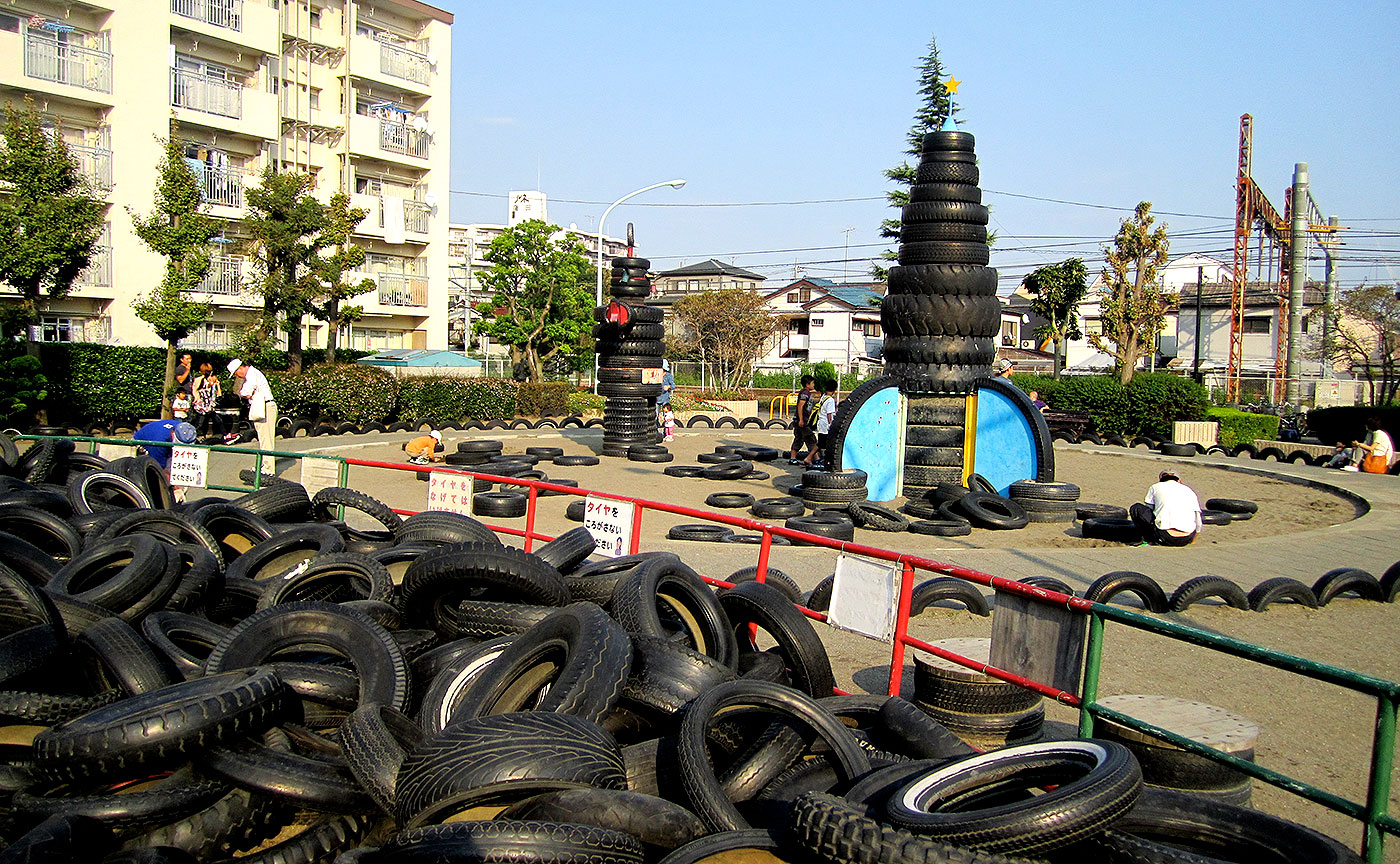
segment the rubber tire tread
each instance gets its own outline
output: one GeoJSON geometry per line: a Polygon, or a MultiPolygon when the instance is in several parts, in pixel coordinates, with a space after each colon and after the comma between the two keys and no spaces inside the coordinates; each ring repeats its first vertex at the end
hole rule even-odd
{"type": "Polygon", "coordinates": [[[1310,608],[1318,608],[1318,600],[1312,589],[1304,583],[1291,577],[1281,576],[1264,580],[1250,589],[1247,596],[1249,607],[1256,612],[1262,612],[1275,602],[1288,601],[1310,608]]]}
{"type": "Polygon", "coordinates": [[[1246,610],[1250,608],[1247,595],[1239,585],[1223,577],[1208,575],[1204,575],[1187,580],[1177,587],[1170,597],[1169,608],[1171,612],[1181,612],[1193,604],[1209,597],[1216,597],[1226,605],[1238,609],[1246,610]]]}
{"type": "MultiPolygon", "coordinates": [[[[731,624],[731,632],[747,631],[746,625],[752,623],[768,633],[777,643],[776,650],[786,658],[793,687],[817,699],[829,696],[835,688],[835,680],[824,644],[809,621],[780,590],[762,583],[746,581],[723,593],[718,600],[731,624]]],[[[757,649],[745,641],[740,644],[740,652],[749,653],[757,649]]]]}

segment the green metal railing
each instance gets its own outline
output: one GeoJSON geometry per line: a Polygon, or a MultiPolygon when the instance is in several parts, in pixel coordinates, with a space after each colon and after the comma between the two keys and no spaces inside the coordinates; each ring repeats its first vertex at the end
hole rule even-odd
{"type": "MultiPolygon", "coordinates": [[[[135,449],[143,447],[179,447],[220,452],[253,457],[254,478],[251,485],[255,490],[262,487],[264,458],[271,457],[274,465],[277,458],[321,460],[338,463],[338,484],[344,486],[348,480],[349,463],[342,457],[314,453],[251,449],[237,446],[138,441],[128,438],[117,438],[82,436],[46,436],[26,434],[14,436],[14,440],[37,440],[58,437],[73,441],[75,445],[89,444],[88,452],[96,453],[99,444],[116,445],[135,449]]],[[[248,492],[248,486],[208,484],[203,488],[221,491],[248,492]]]]}
{"type": "Polygon", "coordinates": [[[1369,864],[1382,863],[1385,834],[1400,835],[1400,823],[1388,812],[1395,744],[1397,705],[1400,701],[1400,684],[1264,648],[1246,642],[1099,603],[1091,603],[1080,707],[1079,734],[1085,738],[1093,735],[1096,718],[1102,718],[1156,738],[1203,757],[1231,766],[1240,772],[1364,823],[1362,855],[1369,864]],[[1098,703],[1105,619],[1368,695],[1377,700],[1366,803],[1362,804],[1114,710],[1098,703]]]}

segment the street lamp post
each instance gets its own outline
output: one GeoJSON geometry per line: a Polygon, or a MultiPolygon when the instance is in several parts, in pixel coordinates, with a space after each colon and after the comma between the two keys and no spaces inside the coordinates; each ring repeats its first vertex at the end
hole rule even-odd
{"type": "MultiPolygon", "coordinates": [[[[617,206],[638,195],[665,186],[680,188],[687,182],[683,179],[676,179],[642,187],[619,198],[605,210],[598,223],[597,230],[597,246],[596,287],[595,304],[601,307],[603,297],[602,288],[603,284],[604,228],[607,217],[617,206]]],[[[597,394],[599,361],[595,350],[594,379],[593,393],[597,394]]]]}

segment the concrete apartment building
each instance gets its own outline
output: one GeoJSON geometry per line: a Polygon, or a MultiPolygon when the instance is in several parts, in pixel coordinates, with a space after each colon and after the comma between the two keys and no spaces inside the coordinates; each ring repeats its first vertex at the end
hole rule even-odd
{"type": "MultiPolygon", "coordinates": [[[[362,349],[446,347],[449,270],[447,218],[451,79],[450,14],[414,0],[90,0],[75,3],[23,0],[0,6],[0,106],[30,98],[48,125],[65,140],[106,203],[106,227],[95,259],[68,297],[49,302],[34,337],[46,341],[94,341],[118,344],[159,344],[156,336],[131,308],[133,300],[160,282],[164,261],[136,238],[129,212],[148,213],[152,206],[162,145],[175,119],[185,155],[202,184],[210,214],[222,222],[210,272],[195,297],[213,302],[213,318],[184,343],[191,348],[224,346],[239,326],[263,304],[245,285],[252,272],[241,223],[247,212],[245,194],[266,167],[313,174],[323,201],[342,188],[368,213],[354,239],[368,253],[363,272],[378,288],[349,302],[363,305],[365,318],[342,331],[340,345],[362,349]]],[[[303,344],[324,347],[327,324],[309,319],[303,344]]]]}
{"type": "MultiPolygon", "coordinates": [[[[490,299],[482,290],[480,274],[492,266],[485,256],[492,242],[509,227],[530,219],[549,221],[546,194],[537,190],[509,192],[507,196],[507,217],[505,223],[453,223],[448,227],[449,291],[448,345],[454,348],[461,346],[468,304],[477,304],[490,299]]],[[[576,224],[571,224],[563,230],[576,235],[591,262],[596,261],[600,240],[599,233],[580,230],[576,224]]],[[[602,236],[604,268],[613,258],[625,256],[627,252],[626,242],[621,237],[602,236]]],[[[493,354],[505,354],[506,349],[490,341],[488,337],[475,337],[471,349],[493,354]]]]}

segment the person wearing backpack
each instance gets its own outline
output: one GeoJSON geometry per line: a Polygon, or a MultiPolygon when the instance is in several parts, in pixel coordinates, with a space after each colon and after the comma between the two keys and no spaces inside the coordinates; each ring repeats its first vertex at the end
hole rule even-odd
{"type": "Polygon", "coordinates": [[[789,464],[795,465],[807,464],[815,452],[817,443],[813,427],[813,421],[817,405],[818,394],[815,387],[815,378],[809,374],[801,377],[801,390],[797,393],[793,419],[793,440],[789,464]],[[805,446],[808,451],[805,457],[799,455],[805,446]]]}

